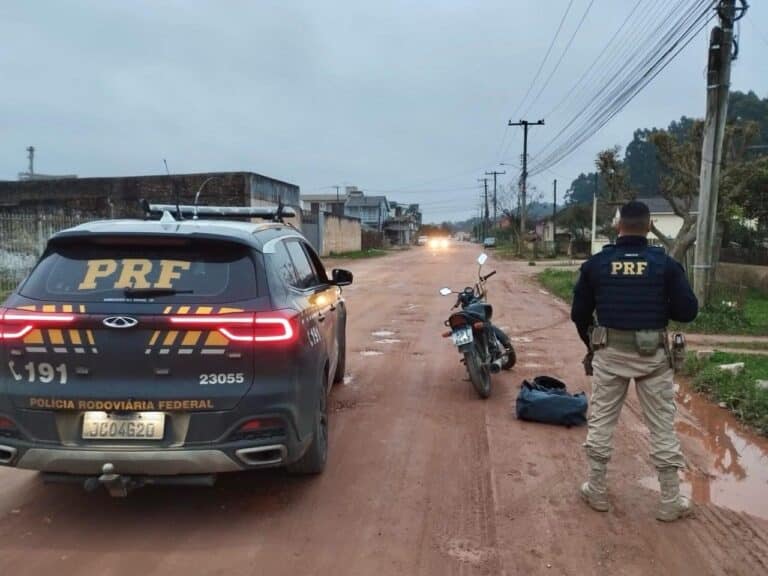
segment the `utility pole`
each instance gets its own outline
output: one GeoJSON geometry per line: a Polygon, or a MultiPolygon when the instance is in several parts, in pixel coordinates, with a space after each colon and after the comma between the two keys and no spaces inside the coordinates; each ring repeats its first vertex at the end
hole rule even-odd
{"type": "MultiPolygon", "coordinates": [[[[734,23],[736,19],[736,0],[721,0],[717,9],[720,23],[711,30],[708,61],[706,115],[705,120],[700,173],[699,202],[694,270],[693,276],[695,293],[701,305],[705,305],[710,295],[710,286],[713,279],[718,197],[722,152],[727,113],[730,82],[734,23]]],[[[741,1],[740,18],[746,9],[746,3],[741,1]]]]}
{"type": "Polygon", "coordinates": [[[484,238],[486,234],[487,236],[488,226],[489,213],[488,194],[488,178],[482,178],[477,180],[484,183],[484,219],[483,221],[484,225],[484,238]]]}
{"type": "Polygon", "coordinates": [[[31,176],[34,172],[34,154],[35,150],[34,146],[29,146],[28,148],[27,146],[28,158],[29,169],[28,171],[30,175],[31,176]]]}
{"type": "Polygon", "coordinates": [[[493,221],[495,227],[497,223],[497,176],[506,174],[506,171],[499,172],[495,170],[491,172],[485,172],[486,175],[493,175],[493,221]]]}
{"type": "Polygon", "coordinates": [[[597,206],[598,191],[599,179],[599,173],[595,173],[594,181],[595,185],[593,195],[593,201],[592,224],[591,239],[590,254],[593,254],[594,249],[594,245],[596,241],[597,206]]]}
{"type": "Polygon", "coordinates": [[[521,196],[522,210],[520,216],[521,245],[525,243],[523,240],[526,228],[526,218],[527,204],[526,200],[527,186],[527,156],[528,130],[529,126],[544,125],[544,120],[542,119],[535,122],[530,122],[526,120],[521,120],[517,122],[508,121],[508,126],[522,126],[524,130],[521,183],[521,196]]]}
{"type": "Polygon", "coordinates": [[[557,199],[557,179],[554,179],[553,184],[553,211],[552,216],[553,238],[553,245],[554,253],[557,253],[556,228],[557,199]]]}

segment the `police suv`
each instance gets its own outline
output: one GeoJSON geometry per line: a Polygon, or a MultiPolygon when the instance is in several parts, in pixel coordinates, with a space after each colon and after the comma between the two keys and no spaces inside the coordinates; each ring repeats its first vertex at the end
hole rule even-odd
{"type": "Polygon", "coordinates": [[[352,282],[351,272],[335,269],[329,278],[318,256],[302,234],[279,220],[291,209],[230,208],[144,205],[148,213],[161,219],[101,221],[84,224],[54,235],[33,271],[0,309],[0,465],[43,471],[50,481],[82,481],[89,488],[104,484],[113,495],[125,495],[131,488],[150,483],[212,484],[217,473],[280,466],[299,474],[319,474],[325,467],[328,443],[328,392],[344,376],[346,310],[341,287],[352,282]],[[257,217],[278,221],[251,223],[257,217]]]}

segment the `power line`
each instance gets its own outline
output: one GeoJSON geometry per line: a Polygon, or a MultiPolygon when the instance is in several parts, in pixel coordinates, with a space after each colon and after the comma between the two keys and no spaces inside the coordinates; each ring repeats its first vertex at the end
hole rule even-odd
{"type": "Polygon", "coordinates": [[[564,48],[555,66],[552,70],[532,102],[529,103],[522,115],[525,116],[528,112],[533,102],[537,101],[543,92],[549,85],[552,78],[559,68],[565,56],[568,52],[575,38],[580,30],[594,3],[594,0],[590,0],[575,30],[569,39],[567,44],[564,48]]]}
{"type": "MultiPolygon", "coordinates": [[[[533,89],[550,55],[572,6],[574,0],[569,0],[568,4],[560,20],[554,35],[551,40],[548,48],[537,70],[522,99],[510,117],[516,117],[533,89]]],[[[500,148],[500,152],[497,156],[501,158],[505,149],[504,146],[508,130],[505,129],[504,134],[500,148]]]]}
{"type": "Polygon", "coordinates": [[[683,50],[708,23],[714,17],[713,13],[706,21],[697,20],[692,26],[699,25],[690,35],[686,35],[693,30],[690,26],[685,35],[679,39],[636,81],[630,85],[628,89],[624,90],[616,100],[610,104],[608,113],[601,117],[594,114],[590,119],[593,123],[591,128],[583,130],[574,140],[567,139],[565,144],[560,146],[560,151],[556,154],[554,153],[544,160],[545,164],[541,166],[537,166],[534,173],[538,174],[544,166],[553,166],[569,155],[590,138],[614,117],[649,83],[683,50]]]}
{"type": "Polygon", "coordinates": [[[600,86],[600,92],[609,92],[601,99],[594,98],[576,114],[543,148],[550,152],[540,154],[542,157],[530,172],[537,175],[545,168],[553,166],[570,154],[593,135],[617,114],[687,46],[715,15],[711,10],[714,2],[708,2],[704,11],[700,10],[700,2],[695,2],[696,6],[691,6],[670,25],[658,41],[644,54],[637,52],[632,61],[640,60],[624,74],[613,82],[614,86],[600,86]],[[566,136],[566,131],[579,120],[583,121],[566,136]],[[562,135],[562,142],[555,146],[562,135]],[[592,108],[590,115],[584,114],[592,108]]]}
{"type": "MultiPolygon", "coordinates": [[[[543,116],[549,118],[567,101],[572,100],[574,94],[584,82],[600,60],[607,52],[608,49],[613,43],[617,37],[625,27],[640,6],[646,0],[638,0],[633,8],[613,35],[604,46],[601,51],[586,70],[581,75],[579,80],[567,91],[564,94],[560,101],[543,116]]],[[[657,5],[661,2],[666,2],[666,0],[657,0],[657,5]]]]}

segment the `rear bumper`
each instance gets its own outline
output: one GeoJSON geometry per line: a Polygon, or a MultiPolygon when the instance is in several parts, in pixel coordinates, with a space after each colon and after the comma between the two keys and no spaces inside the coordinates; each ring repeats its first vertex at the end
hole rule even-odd
{"type": "Polygon", "coordinates": [[[162,476],[167,475],[212,474],[287,465],[287,447],[283,444],[270,444],[258,446],[243,446],[234,448],[168,449],[99,449],[79,449],[52,447],[31,447],[25,450],[4,443],[0,447],[0,454],[12,454],[12,458],[1,465],[46,472],[82,475],[100,475],[104,464],[111,463],[116,473],[130,475],[162,476]]]}

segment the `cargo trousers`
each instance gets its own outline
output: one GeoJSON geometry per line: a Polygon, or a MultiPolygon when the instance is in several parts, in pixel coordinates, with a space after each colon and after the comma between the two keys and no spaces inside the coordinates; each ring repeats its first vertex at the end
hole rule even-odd
{"type": "Polygon", "coordinates": [[[595,351],[593,362],[593,386],[587,438],[584,444],[588,457],[603,463],[610,461],[613,449],[613,434],[628,391],[630,380],[634,380],[645,423],[650,432],[650,455],[653,463],[657,469],[686,467],[680,448],[680,444],[674,426],[676,409],[673,373],[667,354],[662,347],[652,356],[642,356],[636,352],[609,346],[595,351]]]}

